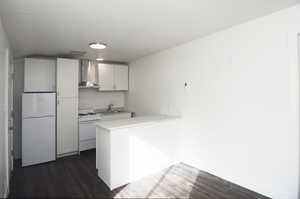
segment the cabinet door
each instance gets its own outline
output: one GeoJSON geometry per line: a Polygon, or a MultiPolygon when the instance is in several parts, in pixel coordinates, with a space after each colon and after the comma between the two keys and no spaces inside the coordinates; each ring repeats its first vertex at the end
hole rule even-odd
{"type": "Polygon", "coordinates": [[[54,59],[43,59],[31,58],[27,58],[25,59],[24,80],[24,92],[53,92],[56,90],[55,73],[56,64],[54,59]]]}
{"type": "Polygon", "coordinates": [[[59,155],[78,151],[78,99],[74,98],[58,98],[57,107],[57,154],[59,155]]]}
{"type": "Polygon", "coordinates": [[[114,76],[115,86],[115,90],[128,90],[128,66],[126,65],[115,65],[114,68],[114,76]]]}
{"type": "Polygon", "coordinates": [[[74,59],[70,59],[58,58],[57,61],[57,96],[60,97],[69,97],[73,98],[74,97],[78,97],[78,79],[79,65],[79,61],[74,59]]]}
{"type": "Polygon", "coordinates": [[[99,77],[99,81],[100,91],[110,91],[114,90],[114,66],[110,64],[99,63],[98,65],[99,77]]]}

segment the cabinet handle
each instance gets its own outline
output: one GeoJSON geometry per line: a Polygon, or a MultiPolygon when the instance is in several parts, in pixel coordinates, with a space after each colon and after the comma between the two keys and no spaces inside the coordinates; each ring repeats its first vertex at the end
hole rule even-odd
{"type": "Polygon", "coordinates": [[[57,96],[59,96],[59,91],[57,91],[57,96]]]}
{"type": "Polygon", "coordinates": [[[57,105],[61,104],[60,103],[59,99],[58,101],[57,99],[57,105]]]}

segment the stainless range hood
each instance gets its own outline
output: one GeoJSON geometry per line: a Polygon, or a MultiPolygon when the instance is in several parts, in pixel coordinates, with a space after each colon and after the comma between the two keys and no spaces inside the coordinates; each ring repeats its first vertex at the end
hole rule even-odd
{"type": "Polygon", "coordinates": [[[80,69],[80,79],[79,88],[99,88],[98,81],[98,63],[97,61],[87,60],[81,60],[80,69]]]}

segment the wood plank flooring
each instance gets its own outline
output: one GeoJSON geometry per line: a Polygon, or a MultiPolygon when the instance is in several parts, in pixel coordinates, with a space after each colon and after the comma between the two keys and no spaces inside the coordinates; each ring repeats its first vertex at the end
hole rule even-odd
{"type": "Polygon", "coordinates": [[[182,163],[168,168],[151,176],[146,177],[138,181],[110,191],[106,185],[97,177],[97,173],[95,167],[95,150],[83,152],[80,156],[73,156],[62,158],[56,161],[39,165],[22,168],[20,166],[20,162],[16,162],[16,167],[13,173],[11,183],[10,198],[189,198],[212,199],[262,199],[266,197],[246,189],[217,177],[182,163]]]}

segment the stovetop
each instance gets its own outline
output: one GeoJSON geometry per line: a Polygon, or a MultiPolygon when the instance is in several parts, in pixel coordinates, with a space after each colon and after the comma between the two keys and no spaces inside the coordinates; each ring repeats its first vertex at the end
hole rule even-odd
{"type": "Polygon", "coordinates": [[[99,114],[91,114],[93,115],[87,114],[89,115],[79,115],[79,122],[86,121],[93,121],[100,120],[101,119],[101,115],[99,114]]]}
{"type": "Polygon", "coordinates": [[[96,113],[94,110],[90,109],[86,109],[82,110],[79,110],[79,119],[80,123],[82,121],[90,121],[99,120],[101,119],[101,115],[96,113]]]}

